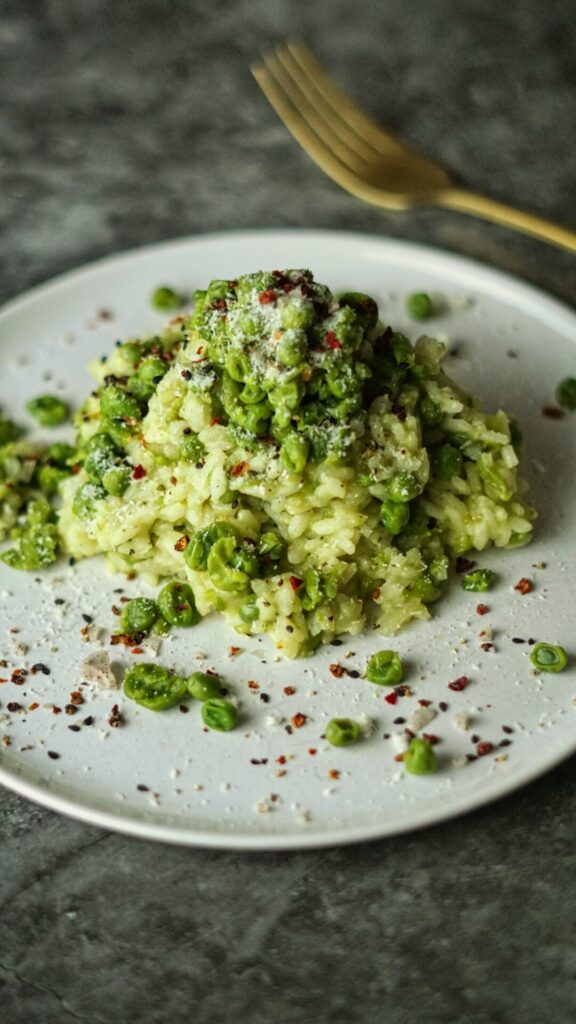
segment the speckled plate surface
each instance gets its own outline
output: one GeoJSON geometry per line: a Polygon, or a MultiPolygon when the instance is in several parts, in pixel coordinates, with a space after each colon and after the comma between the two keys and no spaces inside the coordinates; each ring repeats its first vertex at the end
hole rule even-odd
{"type": "MultiPolygon", "coordinates": [[[[334,232],[267,231],[225,234],[178,240],[102,261],[36,289],[6,307],[0,317],[0,406],[26,425],[25,401],[37,393],[54,392],[78,405],[91,388],[86,362],[110,349],[115,340],[159,329],[163,319],[150,308],[149,295],[160,282],[190,293],[210,280],[268,267],[305,266],[334,290],[363,290],[378,298],[383,319],[415,336],[420,331],[405,318],[404,298],[412,290],[427,290],[445,297],[448,311],[428,323],[425,330],[448,341],[447,371],[495,411],[501,406],[519,418],[524,432],[523,474],[540,514],[532,546],[519,551],[483,553],[478,562],[499,571],[499,585],[482,599],[489,611],[478,616],[478,595],[462,593],[455,578],[447,597],[434,606],[434,619],[405,630],[391,643],[405,661],[411,694],[386,703],[387,691],[361,679],[368,655],[390,643],[374,635],[347,640],[299,663],[281,661],[271,642],[239,637],[215,617],[163,641],[158,661],[183,672],[200,667],[217,669],[240,700],[240,727],[230,735],[203,731],[198,704],[156,715],[125,700],[120,690],[102,692],[83,684],[81,662],[97,645],[87,643],[80,632],[90,618],[118,670],[141,657],[108,645],[116,621],[110,607],[123,597],[150,592],[136,582],[108,574],[98,558],[72,567],[65,562],[38,576],[0,568],[1,683],[0,688],[0,782],[25,796],[93,824],[148,838],[187,844],[246,849],[283,849],[327,845],[385,836],[441,821],[502,796],[576,751],[576,678],[572,666],[560,675],[535,675],[529,660],[530,638],[562,644],[574,656],[576,482],[574,417],[557,419],[541,414],[560,379],[576,371],[576,315],[562,305],[525,284],[461,258],[414,245],[334,232]],[[437,713],[424,730],[438,736],[439,773],[426,777],[409,777],[395,757],[421,700],[437,713]],[[326,722],[337,714],[371,721],[371,734],[354,748],[334,749],[321,738],[326,722]],[[463,693],[450,690],[449,683],[464,674],[471,680],[463,693]],[[85,702],[70,714],[70,692],[79,689],[85,702]],[[360,674],[335,677],[328,667],[336,663],[360,674]],[[522,576],[534,584],[524,596],[514,587],[522,576]],[[113,704],[118,704],[122,724],[109,725],[113,704]],[[470,716],[470,729],[459,728],[462,711],[470,716]],[[306,716],[300,729],[290,726],[293,715],[306,716]],[[50,674],[32,668],[44,663],[50,674]]],[[[51,440],[69,438],[66,427],[50,432],[51,440]]]]}

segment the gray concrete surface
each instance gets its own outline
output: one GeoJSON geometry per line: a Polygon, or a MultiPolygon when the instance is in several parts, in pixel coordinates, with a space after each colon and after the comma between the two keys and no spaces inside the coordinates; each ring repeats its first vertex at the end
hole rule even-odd
{"type": "MultiPolygon", "coordinates": [[[[367,109],[428,154],[438,156],[469,186],[576,227],[576,37],[570,5],[560,0],[468,0],[355,0],[311,3],[304,0],[34,0],[1,0],[0,5],[0,208],[2,249],[0,299],[85,261],[145,242],[226,228],[290,225],[345,228],[430,242],[509,270],[573,303],[576,286],[575,257],[457,214],[423,211],[393,215],[363,206],[324,177],[292,141],[248,75],[248,66],[261,49],[290,35],[305,38],[367,109]]],[[[572,760],[503,802],[434,829],[370,845],[301,854],[248,855],[169,848],[105,833],[55,815],[0,791],[0,1019],[8,1024],[137,1024],[310,1024],[568,1024],[576,1019],[575,876],[576,761],[572,760]]]]}

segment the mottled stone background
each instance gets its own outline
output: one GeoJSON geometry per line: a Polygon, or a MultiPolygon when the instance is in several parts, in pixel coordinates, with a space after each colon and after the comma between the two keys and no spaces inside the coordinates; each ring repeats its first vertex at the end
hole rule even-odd
{"type": "MultiPolygon", "coordinates": [[[[288,225],[348,228],[430,242],[507,269],[572,302],[576,283],[576,257],[460,215],[429,211],[393,215],[363,206],[323,176],[289,137],[253,83],[247,68],[260,50],[291,35],[306,39],[366,109],[453,170],[469,186],[576,227],[576,38],[573,6],[563,0],[347,0],[28,0],[0,0],[0,202],[1,236],[0,297],[5,298],[84,261],[150,241],[226,228],[288,225]]],[[[427,831],[370,845],[315,853],[248,855],[168,848],[126,838],[68,821],[1,791],[0,1019],[11,1024],[165,1024],[415,1024],[571,1024],[576,1018],[574,759],[519,793],[480,812],[427,831]]]]}

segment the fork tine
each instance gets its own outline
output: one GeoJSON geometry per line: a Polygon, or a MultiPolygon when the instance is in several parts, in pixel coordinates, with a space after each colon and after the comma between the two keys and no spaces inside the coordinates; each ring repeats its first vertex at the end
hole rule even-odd
{"type": "Polygon", "coordinates": [[[287,42],[285,49],[297,66],[301,76],[305,75],[308,81],[330,111],[332,120],[336,117],[354,133],[355,145],[369,141],[373,148],[381,155],[389,155],[393,152],[402,153],[410,152],[399,140],[369,118],[337,87],[309,49],[300,42],[287,42]]]}
{"type": "Polygon", "coordinates": [[[269,102],[288,129],[315,163],[330,177],[346,189],[355,192],[355,176],[335,156],[324,144],[290,101],[266,66],[262,65],[252,65],[252,73],[269,102]]]}
{"type": "Polygon", "coordinates": [[[334,154],[339,161],[353,171],[361,174],[366,172],[369,155],[363,156],[334,130],[330,120],[325,118],[315,102],[302,88],[296,66],[291,67],[290,60],[282,56],[280,51],[264,57],[264,65],[269,74],[288,99],[293,107],[314,133],[334,154]]]}
{"type": "Polygon", "coordinates": [[[381,154],[374,148],[370,141],[358,134],[325,97],[321,87],[313,76],[309,76],[288,46],[276,51],[275,58],[292,81],[293,85],[307,102],[313,113],[316,120],[316,130],[332,148],[336,148],[340,141],[346,148],[347,164],[356,166],[362,173],[366,168],[366,164],[379,158],[381,154]]]}

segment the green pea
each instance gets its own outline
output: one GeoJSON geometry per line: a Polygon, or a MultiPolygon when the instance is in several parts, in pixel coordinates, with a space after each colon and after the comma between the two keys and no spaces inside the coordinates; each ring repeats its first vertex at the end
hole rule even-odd
{"type": "Polygon", "coordinates": [[[422,320],[430,318],[434,313],[434,304],[429,294],[422,292],[416,292],[409,295],[406,300],[406,308],[409,316],[415,320],[422,320]]]}
{"type": "Polygon", "coordinates": [[[488,591],[497,578],[497,574],[493,571],[488,569],[477,569],[464,575],[461,580],[461,588],[466,591],[473,592],[484,592],[488,591]]]}
{"type": "Polygon", "coordinates": [[[378,685],[394,686],[401,682],[403,678],[403,668],[401,660],[397,652],[390,650],[383,650],[374,654],[370,659],[367,666],[365,676],[367,680],[378,685]]]}
{"type": "Polygon", "coordinates": [[[116,385],[112,384],[105,387],[100,394],[100,411],[103,418],[115,420],[122,419],[140,419],[142,414],[140,405],[136,398],[127,394],[120,388],[116,385]]]}
{"type": "Polygon", "coordinates": [[[285,438],[280,449],[280,460],[284,468],[290,473],[301,473],[304,469],[308,460],[309,454],[309,443],[304,436],[294,433],[285,438]]]}
{"type": "Polygon", "coordinates": [[[249,625],[256,621],[259,618],[260,614],[257,604],[256,598],[249,598],[240,605],[238,613],[242,622],[249,625]]]}
{"type": "Polygon", "coordinates": [[[106,471],[102,478],[102,485],[108,493],[113,496],[122,496],[130,485],[130,471],[128,467],[124,466],[115,466],[106,471]]]}
{"type": "Polygon", "coordinates": [[[237,711],[235,706],[231,702],[221,698],[209,698],[202,703],[201,713],[203,721],[207,727],[213,730],[226,732],[232,730],[236,726],[237,720],[237,711]]]}
{"type": "Polygon", "coordinates": [[[209,285],[206,294],[206,302],[211,303],[222,299],[226,299],[230,290],[230,282],[223,279],[214,279],[209,285]]]}
{"type": "Polygon", "coordinates": [[[165,710],[181,703],[187,695],[187,684],[186,680],[163,668],[152,663],[141,663],[128,671],[125,677],[123,687],[126,696],[142,706],[154,711],[160,711],[165,710]]]}
{"type": "Polygon", "coordinates": [[[291,368],[301,366],[308,352],[308,343],[305,333],[291,330],[285,333],[280,341],[276,350],[277,359],[285,366],[291,368]]]}
{"type": "Polygon", "coordinates": [[[262,316],[252,311],[247,311],[238,315],[238,327],[242,334],[248,338],[253,338],[257,337],[262,333],[264,325],[262,316]]]}
{"type": "Polygon", "coordinates": [[[460,451],[452,445],[446,444],[437,448],[434,452],[431,458],[431,474],[432,478],[449,479],[460,474],[463,463],[463,457],[460,451]]]}
{"type": "Polygon", "coordinates": [[[170,626],[168,622],[159,614],[152,627],[150,631],[153,635],[163,637],[167,636],[170,632],[170,626]]]}
{"type": "Polygon", "coordinates": [[[136,342],[128,342],[119,346],[117,351],[118,353],[128,365],[134,367],[140,362],[143,352],[141,345],[136,342]]]}
{"type": "Polygon", "coordinates": [[[258,575],[260,567],[258,555],[254,549],[245,545],[237,547],[237,548],[232,556],[230,564],[235,568],[240,570],[253,579],[258,575]]]}
{"type": "Polygon", "coordinates": [[[13,421],[0,417],[0,447],[1,447],[17,439],[21,433],[21,429],[13,421]]]}
{"type": "Polygon", "coordinates": [[[576,411],[576,378],[568,377],[561,381],[556,388],[556,399],[559,405],[570,411],[576,411]]]}
{"type": "Polygon", "coordinates": [[[400,503],[390,500],[386,500],[381,505],[379,514],[379,518],[392,537],[402,532],[408,524],[410,517],[410,509],[408,503],[400,503]]]}
{"type": "Polygon", "coordinates": [[[429,573],[423,573],[410,587],[411,593],[418,597],[424,604],[432,603],[440,598],[442,594],[441,589],[437,586],[429,573]]]}
{"type": "Polygon", "coordinates": [[[282,555],[284,550],[284,543],[277,533],[270,531],[263,534],[260,539],[258,548],[260,555],[267,556],[276,562],[282,555]]]}
{"type": "Polygon", "coordinates": [[[202,529],[194,534],[185,550],[184,559],[187,565],[194,570],[206,570],[208,555],[214,543],[221,537],[236,537],[236,532],[233,526],[225,521],[217,521],[210,526],[202,529]]]}
{"type": "Polygon", "coordinates": [[[128,385],[131,392],[137,397],[141,399],[148,400],[154,393],[160,381],[165,375],[169,367],[167,362],[158,356],[150,356],[143,360],[136,374],[131,377],[128,385]]]}
{"type": "Polygon", "coordinates": [[[371,331],[376,325],[378,320],[378,308],[377,304],[370,296],[357,292],[348,292],[339,296],[338,300],[341,307],[344,306],[351,307],[356,314],[357,318],[363,329],[367,332],[371,331]]]}
{"type": "Polygon", "coordinates": [[[442,422],[444,414],[438,404],[432,400],[428,395],[421,399],[420,408],[420,415],[424,423],[429,426],[435,426],[442,422]]]}
{"type": "Polygon", "coordinates": [[[325,739],[332,745],[337,747],[342,746],[348,746],[357,743],[360,738],[362,733],[361,726],[353,720],[348,718],[337,718],[329,720],[325,730],[325,739]]]}
{"type": "Polygon", "coordinates": [[[411,742],[403,757],[403,763],[406,771],[412,774],[427,774],[435,772],[438,767],[438,763],[437,758],[430,741],[424,738],[414,737],[411,742]]]}
{"type": "Polygon", "coordinates": [[[205,457],[207,453],[205,446],[196,432],[192,431],[189,434],[185,435],[180,443],[178,457],[183,461],[195,464],[205,457]]]}
{"type": "Polygon", "coordinates": [[[95,514],[97,503],[107,496],[106,490],[101,486],[92,482],[88,482],[79,487],[74,496],[72,507],[73,513],[79,518],[85,520],[89,519],[95,514]]]}
{"type": "Polygon", "coordinates": [[[172,581],[164,586],[157,596],[158,608],[162,616],[167,623],[178,628],[185,628],[195,625],[200,621],[201,617],[197,609],[193,592],[189,584],[172,581]]]}
{"type": "Polygon", "coordinates": [[[62,442],[55,442],[46,449],[42,458],[43,463],[50,465],[56,465],[60,467],[68,466],[75,455],[75,449],[71,446],[62,442]]]}
{"type": "Polygon", "coordinates": [[[535,645],[530,655],[530,659],[533,665],[541,671],[546,672],[552,672],[556,673],[561,671],[567,666],[568,660],[567,654],[563,647],[541,642],[535,645]]]}
{"type": "Polygon", "coordinates": [[[120,629],[122,633],[131,636],[140,633],[147,633],[153,625],[158,615],[158,607],[156,603],[153,599],[140,597],[131,600],[126,603],[123,608],[120,620],[120,629]]]}
{"type": "Polygon", "coordinates": [[[152,304],[157,310],[164,311],[170,311],[180,308],[182,304],[182,298],[174,289],[169,286],[160,286],[152,293],[151,300],[152,304]]]}
{"type": "Polygon", "coordinates": [[[105,473],[114,466],[118,455],[118,448],[107,433],[97,433],[86,443],[84,462],[84,467],[90,479],[100,484],[105,473]]]}
{"type": "Polygon", "coordinates": [[[222,685],[222,681],[220,677],[207,673],[195,671],[188,677],[187,682],[188,693],[195,699],[203,702],[210,699],[219,698],[222,685]]]}
{"type": "Polygon", "coordinates": [[[36,419],[41,426],[48,427],[60,425],[68,419],[70,413],[69,406],[60,399],[54,396],[46,395],[31,400],[27,403],[26,408],[29,413],[36,419]]]}
{"type": "Polygon", "coordinates": [[[36,476],[39,487],[46,494],[55,494],[58,490],[60,483],[70,475],[70,470],[56,466],[48,465],[42,465],[38,467],[36,476]]]}
{"type": "Polygon", "coordinates": [[[287,329],[305,330],[314,324],[316,317],[314,305],[310,299],[296,296],[288,298],[281,306],[280,314],[282,326],[287,329]]]}
{"type": "Polygon", "coordinates": [[[406,472],[403,472],[391,478],[387,486],[389,500],[393,502],[402,503],[411,501],[421,493],[422,487],[414,475],[406,472]]]}
{"type": "Polygon", "coordinates": [[[233,567],[232,559],[237,550],[237,542],[235,537],[221,537],[212,545],[207,558],[207,569],[211,582],[218,589],[228,592],[241,592],[249,588],[250,576],[242,569],[233,567]]]}
{"type": "Polygon", "coordinates": [[[293,411],[297,409],[302,397],[303,392],[300,383],[296,381],[290,381],[276,386],[269,392],[269,402],[273,408],[281,407],[293,411]]]}

